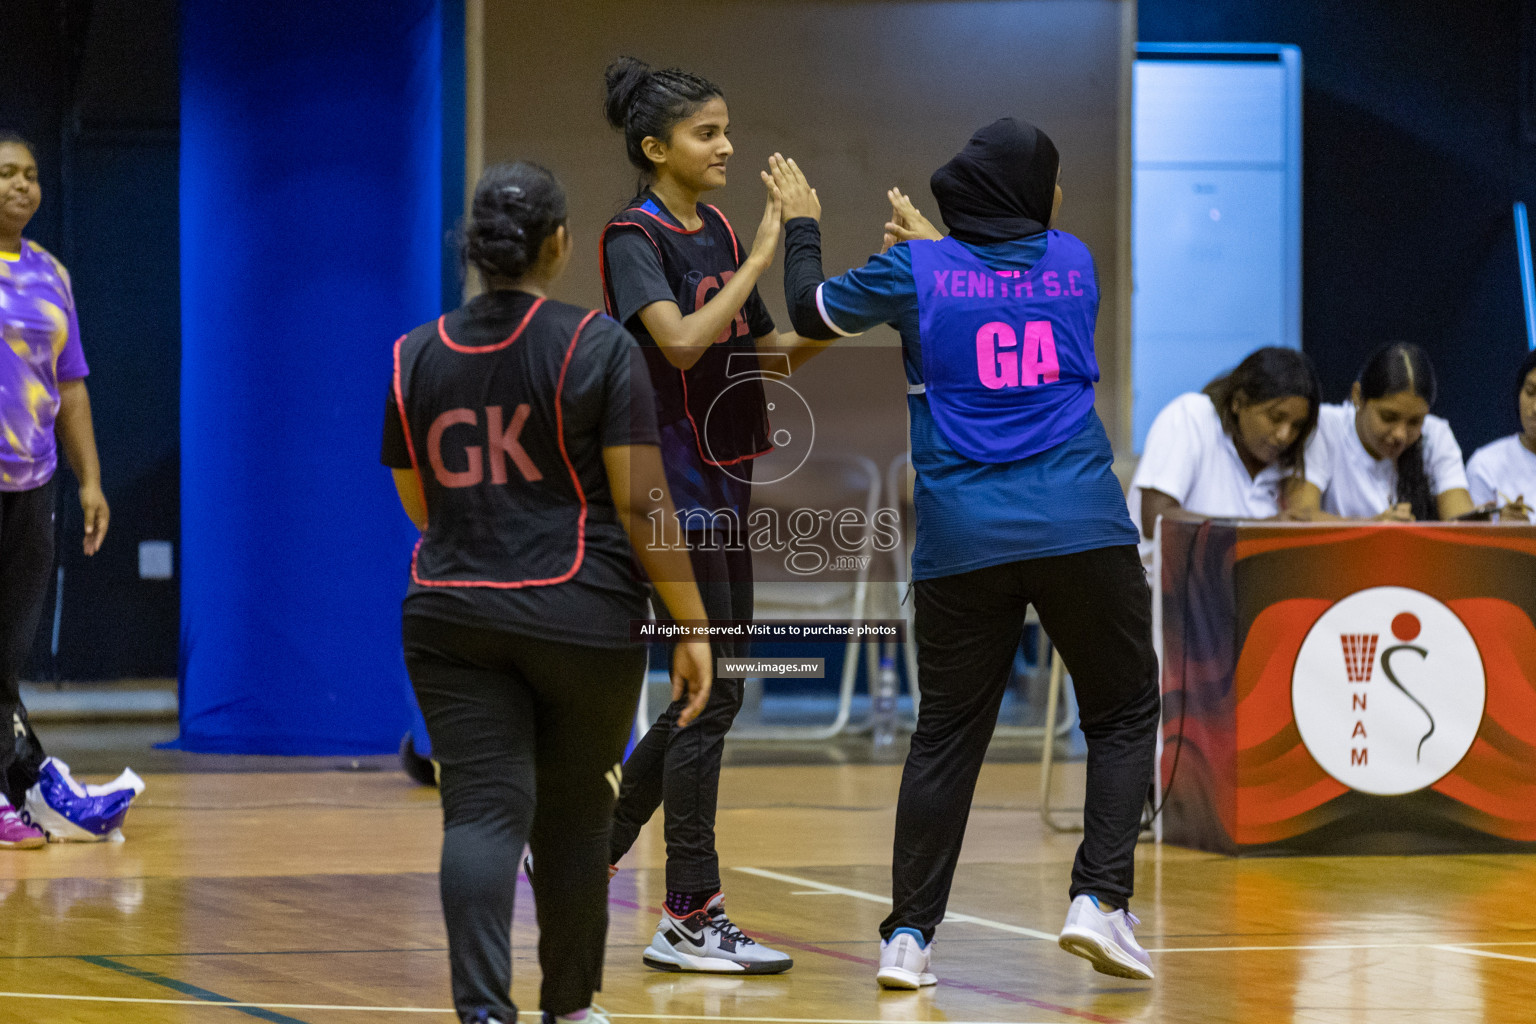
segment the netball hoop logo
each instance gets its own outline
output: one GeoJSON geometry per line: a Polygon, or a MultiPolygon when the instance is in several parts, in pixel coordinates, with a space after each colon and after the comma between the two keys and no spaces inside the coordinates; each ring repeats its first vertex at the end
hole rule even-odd
{"type": "Polygon", "coordinates": [[[1311,756],[1333,778],[1355,790],[1376,795],[1401,795],[1428,787],[1453,769],[1473,744],[1481,721],[1486,697],[1486,681],[1481,657],[1469,630],[1449,607],[1425,593],[1402,587],[1374,587],[1350,595],[1329,608],[1311,628],[1298,653],[1292,678],[1292,710],[1303,742],[1311,756]]]}

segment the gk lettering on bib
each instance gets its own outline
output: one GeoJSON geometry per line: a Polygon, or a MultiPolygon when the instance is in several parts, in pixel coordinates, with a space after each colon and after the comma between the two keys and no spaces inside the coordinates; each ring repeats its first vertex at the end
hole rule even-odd
{"type": "Polygon", "coordinates": [[[1062,232],[1049,231],[1046,254],[1030,271],[994,271],[953,238],[909,243],[918,298],[925,394],[936,423],[953,448],[970,459],[988,463],[1012,462],[1045,450],[1073,435],[1091,409],[1099,373],[1092,345],[1099,297],[1090,253],[1078,239],[1062,232]]]}

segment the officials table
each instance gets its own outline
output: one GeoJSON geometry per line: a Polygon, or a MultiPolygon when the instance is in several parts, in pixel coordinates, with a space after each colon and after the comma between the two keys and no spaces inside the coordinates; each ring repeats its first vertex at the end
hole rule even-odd
{"type": "Polygon", "coordinates": [[[1154,623],[1161,641],[1163,720],[1158,776],[1164,841],[1231,854],[1411,853],[1536,850],[1536,527],[1494,524],[1283,524],[1191,523],[1164,519],[1161,523],[1155,575],[1161,583],[1154,623]]]}

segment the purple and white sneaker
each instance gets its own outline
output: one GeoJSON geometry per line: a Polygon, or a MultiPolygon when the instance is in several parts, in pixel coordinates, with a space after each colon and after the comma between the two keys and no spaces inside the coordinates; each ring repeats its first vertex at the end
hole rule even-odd
{"type": "Polygon", "coordinates": [[[1057,942],[1063,950],[1088,960],[1097,972],[1118,977],[1149,981],[1154,977],[1148,953],[1136,940],[1133,929],[1140,921],[1127,910],[1114,908],[1104,909],[1092,895],[1082,894],[1072,900],[1064,927],[1057,942]]]}
{"type": "Polygon", "coordinates": [[[26,823],[4,797],[0,795],[0,849],[23,849],[38,848],[46,845],[46,837],[42,831],[26,823]]]}
{"type": "Polygon", "coordinates": [[[43,830],[53,842],[80,842],[121,841],[120,827],[134,798],[145,789],[143,781],[129,768],[116,779],[104,785],[82,785],[72,778],[68,765],[54,757],[48,757],[41,767],[38,781],[27,792],[24,813],[29,823],[43,830]]]}

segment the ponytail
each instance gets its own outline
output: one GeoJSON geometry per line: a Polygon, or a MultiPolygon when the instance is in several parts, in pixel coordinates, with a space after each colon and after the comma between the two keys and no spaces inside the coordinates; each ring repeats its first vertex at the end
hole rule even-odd
{"type": "Polygon", "coordinates": [[[538,165],[522,161],[515,163],[499,163],[485,170],[477,184],[461,247],[461,262],[475,267],[485,276],[498,276],[514,280],[522,277],[537,261],[545,240],[566,222],[567,208],[564,190],[550,171],[538,165]]]}
{"type": "MultiPolygon", "coordinates": [[[[1362,400],[1367,401],[1407,391],[1422,399],[1432,408],[1436,397],[1437,386],[1433,367],[1423,349],[1409,342],[1393,342],[1379,348],[1368,360],[1358,377],[1362,400]]],[[[1424,522],[1439,519],[1438,508],[1424,464],[1424,441],[1422,435],[1402,452],[1396,460],[1397,478],[1397,501],[1409,503],[1415,518],[1424,522]]]]}
{"type": "Polygon", "coordinates": [[[1424,465],[1423,455],[1424,443],[1422,436],[1405,449],[1396,461],[1398,501],[1410,503],[1414,519],[1422,521],[1439,520],[1438,509],[1424,465]]]}
{"type": "Polygon", "coordinates": [[[668,141],[676,124],[691,116],[711,98],[724,98],[721,90],[707,79],[676,68],[657,70],[636,58],[625,56],[614,60],[605,70],[605,115],[610,125],[624,133],[627,159],[641,172],[641,188],[654,174],[654,166],[645,154],[642,144],[646,136],[668,141]]]}

